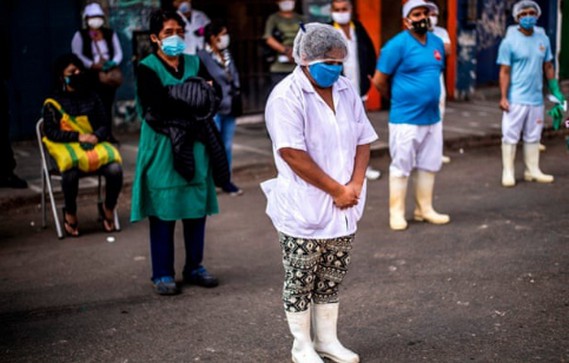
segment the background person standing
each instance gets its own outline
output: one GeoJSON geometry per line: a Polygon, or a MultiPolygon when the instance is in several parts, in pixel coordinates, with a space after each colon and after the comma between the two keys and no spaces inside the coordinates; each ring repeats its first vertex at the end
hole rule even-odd
{"type": "Polygon", "coordinates": [[[407,222],[405,218],[405,201],[409,176],[413,170],[417,170],[415,181],[415,195],[416,207],[414,213],[415,220],[429,222],[435,224],[446,224],[451,220],[448,215],[436,213],[432,205],[435,175],[441,168],[443,139],[441,121],[439,113],[440,79],[445,59],[443,42],[429,31],[429,4],[423,0],[411,0],[403,5],[402,12],[404,24],[408,28],[394,37],[382,48],[373,81],[383,97],[391,99],[391,109],[389,115],[389,147],[391,158],[389,182],[390,206],[390,228],[394,230],[403,230],[407,228],[407,222]]]}
{"type": "MultiPolygon", "coordinates": [[[[362,24],[357,20],[353,18],[353,5],[351,0],[333,0],[331,4],[331,10],[332,24],[343,36],[348,46],[348,55],[343,65],[343,74],[349,79],[364,102],[367,100],[367,94],[371,85],[369,77],[374,75],[377,56],[371,39],[362,24]]],[[[366,170],[366,178],[370,180],[378,180],[381,176],[381,172],[368,166],[366,170]]]]}
{"type": "Polygon", "coordinates": [[[203,12],[192,8],[192,4],[191,0],[181,1],[183,0],[174,0],[173,3],[174,8],[177,9],[178,13],[184,21],[184,40],[186,44],[186,47],[184,51],[185,54],[195,55],[199,49],[204,48],[204,36],[205,26],[211,22],[207,15],[203,12]]]}
{"type": "Polygon", "coordinates": [[[544,123],[543,82],[544,73],[552,93],[562,104],[565,100],[564,95],[561,93],[552,62],[553,58],[548,37],[542,32],[535,31],[535,27],[541,12],[539,5],[534,1],[522,0],[514,5],[512,14],[518,26],[507,33],[500,45],[497,62],[500,66],[500,88],[501,94],[500,107],[503,111],[502,126],[502,161],[503,165],[502,178],[502,186],[507,187],[512,187],[516,185],[514,164],[517,144],[521,136],[524,143],[523,148],[525,168],[524,177],[525,181],[536,181],[542,183],[552,183],[555,177],[543,173],[539,167],[539,144],[544,123]]]}
{"type": "Polygon", "coordinates": [[[300,28],[300,24],[303,20],[301,16],[294,11],[295,5],[295,0],[277,0],[276,2],[279,7],[279,11],[269,16],[265,25],[265,29],[263,37],[267,45],[277,53],[275,60],[270,66],[271,88],[292,72],[295,67],[292,50],[294,39],[300,28]]]}
{"type": "Polygon", "coordinates": [[[86,28],[76,32],[72,40],[71,45],[72,52],[77,55],[91,75],[95,83],[95,90],[103,103],[106,115],[104,125],[108,128],[110,142],[116,143],[117,141],[112,132],[112,122],[113,106],[117,87],[102,83],[99,78],[99,72],[104,71],[108,71],[119,66],[122,61],[123,56],[122,49],[117,34],[111,29],[104,27],[105,19],[105,15],[101,6],[97,3],[90,3],[84,8],[83,17],[86,28]]]}
{"type": "MultiPolygon", "coordinates": [[[[204,49],[198,50],[198,56],[210,75],[220,87],[222,95],[219,107],[214,119],[217,127],[220,132],[224,146],[230,170],[231,170],[232,152],[233,137],[234,137],[236,125],[236,116],[238,116],[242,108],[240,94],[240,86],[239,75],[235,63],[229,50],[230,38],[227,28],[224,22],[215,20],[206,26],[205,31],[206,43],[204,49]]],[[[230,181],[226,185],[222,186],[222,190],[232,196],[242,195],[243,191],[230,181]]]]}

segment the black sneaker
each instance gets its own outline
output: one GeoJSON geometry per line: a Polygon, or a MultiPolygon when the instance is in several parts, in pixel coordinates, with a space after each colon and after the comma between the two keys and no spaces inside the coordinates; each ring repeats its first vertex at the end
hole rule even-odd
{"type": "Polygon", "coordinates": [[[231,182],[230,182],[222,188],[224,192],[230,195],[231,196],[239,196],[243,194],[243,190],[242,190],[236,186],[236,185],[231,182]]]}
{"type": "Polygon", "coordinates": [[[153,280],[153,285],[156,293],[160,295],[175,295],[181,293],[175,282],[174,278],[170,276],[166,276],[153,280]]]}
{"type": "Polygon", "coordinates": [[[0,179],[0,188],[4,188],[25,189],[29,187],[26,181],[13,174],[10,175],[6,176],[1,176],[0,179]]]}
{"type": "Polygon", "coordinates": [[[208,288],[212,288],[218,286],[219,282],[217,278],[212,275],[202,266],[194,270],[188,275],[183,276],[186,283],[208,288]]]}

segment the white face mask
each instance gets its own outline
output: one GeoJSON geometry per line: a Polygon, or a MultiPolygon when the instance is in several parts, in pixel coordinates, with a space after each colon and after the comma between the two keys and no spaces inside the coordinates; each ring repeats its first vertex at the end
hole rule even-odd
{"type": "Polygon", "coordinates": [[[219,50],[223,50],[227,48],[229,46],[230,42],[230,37],[228,34],[224,34],[223,36],[222,34],[217,42],[217,47],[219,50]]]}
{"type": "Polygon", "coordinates": [[[331,15],[333,21],[341,25],[349,23],[351,19],[351,12],[332,12],[331,15]]]}
{"type": "Polygon", "coordinates": [[[433,28],[436,26],[437,26],[438,21],[438,17],[436,16],[429,16],[431,25],[432,29],[433,28]]]}
{"type": "Polygon", "coordinates": [[[288,1],[282,1],[278,3],[280,10],[284,12],[293,11],[295,6],[295,1],[291,1],[287,0],[288,1]]]}
{"type": "Polygon", "coordinates": [[[191,3],[187,1],[184,1],[179,5],[178,10],[179,11],[184,14],[190,13],[192,9],[191,7],[191,3]]]}
{"type": "Polygon", "coordinates": [[[104,23],[104,19],[100,18],[101,17],[97,17],[95,18],[89,18],[87,21],[88,26],[93,29],[98,29],[102,27],[104,23]]]}

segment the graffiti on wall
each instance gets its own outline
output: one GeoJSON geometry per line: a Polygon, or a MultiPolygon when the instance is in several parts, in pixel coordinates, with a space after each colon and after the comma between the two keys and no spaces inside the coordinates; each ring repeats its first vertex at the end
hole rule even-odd
{"type": "Polygon", "coordinates": [[[133,49],[133,35],[148,29],[148,19],[151,12],[160,7],[160,0],[108,0],[106,3],[109,16],[109,24],[111,28],[117,32],[123,51],[123,60],[121,67],[124,77],[124,82],[117,92],[117,100],[113,120],[116,125],[120,125],[127,127],[138,125],[134,99],[135,97],[135,80],[133,58],[135,52],[133,49]]]}

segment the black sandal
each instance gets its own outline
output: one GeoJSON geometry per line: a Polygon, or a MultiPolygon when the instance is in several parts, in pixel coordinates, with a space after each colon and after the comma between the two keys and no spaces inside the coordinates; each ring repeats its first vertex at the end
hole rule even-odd
{"type": "Polygon", "coordinates": [[[110,233],[116,231],[116,228],[114,222],[114,214],[113,212],[113,217],[107,219],[104,208],[103,203],[99,203],[98,206],[100,217],[102,221],[102,225],[105,232],[110,233]]]}
{"type": "Polygon", "coordinates": [[[67,235],[73,237],[79,237],[80,235],[78,228],[78,222],[72,223],[68,221],[66,217],[67,213],[65,208],[63,208],[63,214],[64,228],[67,235]]]}

